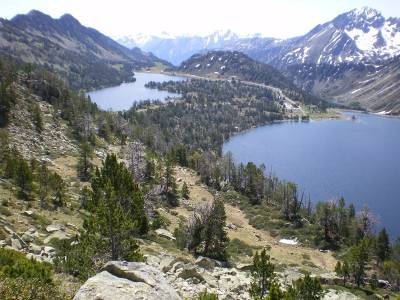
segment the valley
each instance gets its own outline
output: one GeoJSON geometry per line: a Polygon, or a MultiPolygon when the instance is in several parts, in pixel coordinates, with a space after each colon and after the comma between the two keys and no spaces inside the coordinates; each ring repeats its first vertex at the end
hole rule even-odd
{"type": "Polygon", "coordinates": [[[280,40],[257,35],[242,37],[232,32],[217,32],[208,36],[173,36],[112,39],[66,13],[56,18],[36,10],[7,19],[0,19],[0,298],[6,300],[24,299],[55,300],[173,299],[208,300],[226,299],[259,300],[400,299],[400,229],[397,222],[399,129],[398,53],[399,23],[397,18],[384,18],[379,11],[366,7],[352,10],[316,27],[304,36],[280,40]]]}

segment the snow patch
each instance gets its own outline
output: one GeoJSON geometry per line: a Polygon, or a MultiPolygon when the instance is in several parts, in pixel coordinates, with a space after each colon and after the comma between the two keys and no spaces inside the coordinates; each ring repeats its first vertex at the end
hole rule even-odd
{"type": "Polygon", "coordinates": [[[280,243],[290,245],[297,245],[298,243],[297,238],[293,239],[283,239],[279,240],[280,243]]]}

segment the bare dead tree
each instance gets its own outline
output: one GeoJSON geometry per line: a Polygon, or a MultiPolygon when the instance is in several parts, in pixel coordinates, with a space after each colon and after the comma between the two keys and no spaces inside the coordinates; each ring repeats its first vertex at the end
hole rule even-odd
{"type": "Polygon", "coordinates": [[[79,122],[79,127],[80,127],[83,138],[87,141],[93,129],[93,121],[92,116],[88,113],[87,113],[83,115],[79,122]]]}
{"type": "Polygon", "coordinates": [[[378,219],[377,218],[371,211],[368,206],[364,206],[362,210],[357,214],[357,222],[359,231],[362,237],[367,236],[372,234],[376,224],[378,223],[378,219]]]}
{"type": "Polygon", "coordinates": [[[135,140],[135,141],[129,143],[126,150],[125,159],[127,160],[128,164],[128,168],[131,173],[133,177],[136,181],[141,181],[143,178],[144,174],[145,160],[144,156],[145,152],[145,148],[143,144],[139,141],[135,140]]]}

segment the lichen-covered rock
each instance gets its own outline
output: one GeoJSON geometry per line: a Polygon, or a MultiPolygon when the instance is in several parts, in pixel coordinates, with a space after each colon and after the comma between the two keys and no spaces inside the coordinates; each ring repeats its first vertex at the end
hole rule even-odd
{"type": "Polygon", "coordinates": [[[102,272],[89,279],[79,290],[73,300],[83,300],[100,299],[105,300],[122,299],[141,299],[158,300],[162,299],[169,300],[177,300],[181,299],[174,289],[166,281],[161,271],[144,263],[136,262],[128,262],[112,261],[105,265],[102,272]]]}

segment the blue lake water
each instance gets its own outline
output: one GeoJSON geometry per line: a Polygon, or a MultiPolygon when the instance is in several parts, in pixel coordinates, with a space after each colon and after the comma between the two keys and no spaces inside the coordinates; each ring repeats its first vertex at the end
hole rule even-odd
{"type": "Polygon", "coordinates": [[[183,77],[173,76],[162,74],[136,72],[135,75],[136,81],[131,83],[124,83],[118,86],[106,88],[100,90],[89,92],[88,95],[90,95],[92,101],[96,103],[101,108],[105,110],[111,110],[116,111],[127,110],[131,107],[133,103],[143,100],[164,100],[168,97],[175,97],[179,95],[165,91],[160,91],[156,89],[150,89],[143,86],[150,81],[160,82],[169,81],[176,81],[187,80],[183,77]]]}
{"type": "Polygon", "coordinates": [[[345,196],[346,201],[354,203],[358,209],[367,204],[374,213],[378,215],[380,226],[385,226],[393,237],[400,235],[400,119],[380,116],[355,113],[344,113],[348,116],[355,115],[357,120],[333,120],[311,121],[307,123],[285,122],[264,126],[234,137],[226,142],[223,149],[224,153],[231,151],[236,161],[245,163],[251,161],[257,164],[265,163],[267,170],[272,170],[279,178],[295,182],[301,190],[310,193],[313,202],[345,196]]]}

